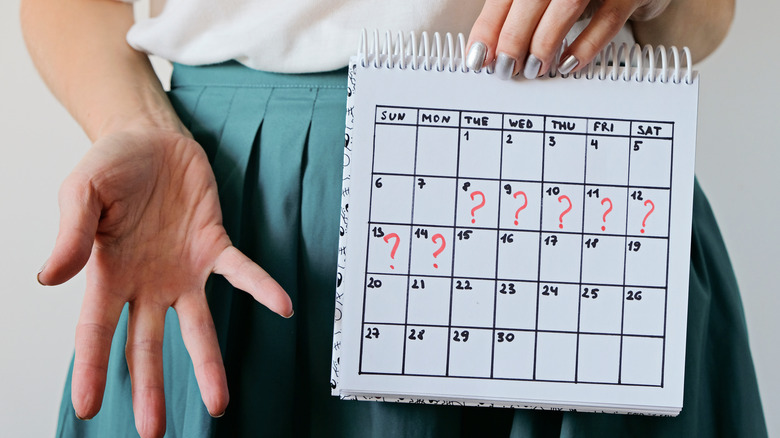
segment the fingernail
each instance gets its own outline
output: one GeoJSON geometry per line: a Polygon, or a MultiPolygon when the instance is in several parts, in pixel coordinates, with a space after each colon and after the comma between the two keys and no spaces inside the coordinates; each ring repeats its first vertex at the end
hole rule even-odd
{"type": "Polygon", "coordinates": [[[47,286],[40,280],[40,275],[45,268],[48,262],[48,259],[40,268],[36,276],[36,279],[39,284],[43,286],[47,286]]]}
{"type": "Polygon", "coordinates": [[[541,60],[540,60],[532,54],[529,54],[525,64],[524,73],[524,77],[528,79],[533,79],[537,78],[541,67],[541,60]]]}
{"type": "Polygon", "coordinates": [[[504,80],[511,78],[513,74],[516,61],[514,58],[502,52],[498,54],[496,61],[495,68],[495,73],[498,78],[504,80]]]}
{"type": "Polygon", "coordinates": [[[282,316],[287,319],[288,319],[292,318],[294,314],[294,310],[287,316],[282,316]]]}
{"type": "Polygon", "coordinates": [[[474,70],[479,70],[484,64],[487,52],[487,48],[485,44],[481,42],[474,42],[469,50],[466,60],[466,65],[469,69],[474,70]]]}
{"type": "Polygon", "coordinates": [[[213,415],[211,414],[209,415],[213,417],[211,418],[220,418],[224,416],[226,411],[227,410],[223,410],[220,414],[213,415]]]}
{"type": "Polygon", "coordinates": [[[577,66],[579,62],[575,56],[570,55],[559,65],[558,70],[561,74],[568,74],[577,66]]]}

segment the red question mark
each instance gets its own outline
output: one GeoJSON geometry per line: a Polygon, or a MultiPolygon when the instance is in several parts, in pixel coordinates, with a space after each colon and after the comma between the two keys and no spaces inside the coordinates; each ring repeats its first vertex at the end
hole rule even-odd
{"type": "MultiPolygon", "coordinates": [[[[436,234],[432,236],[432,241],[435,245],[435,242],[436,244],[438,239],[441,239],[441,244],[438,250],[433,253],[433,257],[435,258],[441,253],[442,253],[446,246],[446,242],[442,234],[436,234]]],[[[435,263],[433,264],[434,268],[438,268],[438,265],[435,263]]]]}
{"type": "MultiPolygon", "coordinates": [[[[606,202],[610,203],[608,209],[604,212],[602,220],[605,224],[607,215],[612,211],[613,207],[612,201],[608,198],[604,198],[601,202],[601,206],[602,205],[606,202]]],[[[601,226],[602,231],[605,231],[605,226],[601,226]]]]}
{"type": "Polygon", "coordinates": [[[566,209],[560,214],[559,219],[560,225],[559,223],[559,228],[563,229],[563,217],[572,210],[572,203],[568,196],[564,195],[562,195],[558,198],[558,202],[560,203],[565,199],[568,203],[569,205],[567,209],[566,209]]]}
{"type": "MultiPolygon", "coordinates": [[[[654,203],[650,200],[649,199],[644,202],[645,207],[649,204],[651,205],[651,209],[647,212],[643,219],[642,226],[644,227],[646,226],[646,222],[651,213],[653,212],[655,208],[654,203]]],[[[645,233],[645,229],[643,227],[640,231],[641,233],[645,233]]]]}
{"type": "MultiPolygon", "coordinates": [[[[394,257],[400,242],[400,237],[395,233],[391,233],[384,236],[384,241],[388,244],[390,239],[395,239],[395,242],[391,251],[391,259],[394,259],[394,257]]],[[[394,265],[390,265],[390,269],[394,269],[394,265]]]]}
{"type": "Polygon", "coordinates": [[[475,224],[475,220],[474,216],[476,211],[477,210],[481,208],[485,205],[485,195],[480,191],[474,191],[476,192],[472,192],[470,196],[473,201],[475,197],[475,196],[479,195],[482,199],[481,203],[471,209],[471,214],[472,218],[471,222],[475,224]]]}
{"type": "Polygon", "coordinates": [[[517,192],[512,195],[515,199],[519,196],[517,195],[522,195],[524,200],[524,202],[522,206],[516,210],[514,224],[519,225],[518,216],[520,212],[521,211],[527,207],[528,202],[527,197],[525,193],[521,191],[517,192]]]}

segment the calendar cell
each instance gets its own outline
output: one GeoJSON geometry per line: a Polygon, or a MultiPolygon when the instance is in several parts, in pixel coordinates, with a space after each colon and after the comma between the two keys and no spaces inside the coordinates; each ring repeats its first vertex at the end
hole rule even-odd
{"type": "Polygon", "coordinates": [[[374,184],[372,187],[372,202],[370,214],[372,222],[409,223],[411,220],[411,214],[412,200],[410,195],[414,190],[414,178],[406,176],[384,175],[378,175],[374,177],[374,184]]]}
{"type": "Polygon", "coordinates": [[[553,184],[547,183],[543,185],[542,206],[542,230],[547,231],[582,232],[583,198],[583,185],[565,184],[553,184]]]}
{"type": "Polygon", "coordinates": [[[545,131],[549,133],[576,133],[583,134],[587,133],[587,119],[573,117],[569,117],[547,116],[545,123],[545,131]]]}
{"type": "Polygon", "coordinates": [[[668,244],[667,239],[655,238],[629,238],[627,243],[625,284],[635,286],[650,286],[665,287],[666,283],[668,244]]]}
{"type": "Polygon", "coordinates": [[[458,111],[435,110],[427,109],[419,109],[419,119],[418,123],[420,127],[427,126],[433,126],[457,128],[460,122],[459,118],[460,116],[458,111]]]}
{"type": "Polygon", "coordinates": [[[598,333],[621,334],[621,323],[623,316],[622,312],[623,308],[623,288],[597,285],[583,285],[580,289],[580,320],[579,331],[587,333],[598,333]]]}
{"type": "Polygon", "coordinates": [[[498,221],[498,208],[499,182],[494,180],[486,180],[458,179],[456,223],[460,227],[488,227],[495,228],[498,221]]]}
{"type": "Polygon", "coordinates": [[[458,172],[460,176],[471,178],[494,178],[499,175],[501,158],[502,134],[500,130],[469,129],[461,129],[460,134],[460,141],[458,163],[458,172]]]}
{"type": "Polygon", "coordinates": [[[538,286],[536,282],[522,282],[503,280],[498,280],[496,284],[497,288],[495,316],[495,327],[502,329],[518,329],[533,330],[536,326],[537,293],[538,286]]]}
{"type": "Polygon", "coordinates": [[[416,226],[412,228],[411,241],[411,262],[410,273],[413,275],[423,275],[450,276],[452,271],[453,237],[453,228],[433,227],[416,226]]]}
{"type": "Polygon", "coordinates": [[[626,226],[626,216],[628,189],[624,187],[617,187],[593,185],[585,185],[584,207],[585,211],[584,230],[586,233],[607,234],[625,234],[626,226]]]}
{"type": "Polygon", "coordinates": [[[545,127],[544,122],[544,117],[536,115],[518,114],[504,114],[503,119],[503,130],[509,132],[543,132],[545,127]]]}
{"type": "Polygon", "coordinates": [[[537,336],[536,351],[536,359],[535,376],[537,380],[560,381],[575,381],[576,360],[577,334],[539,332],[537,336]]]}
{"type": "Polygon", "coordinates": [[[584,183],[585,177],[585,169],[586,135],[561,134],[548,132],[545,136],[544,143],[544,158],[543,177],[545,181],[560,183],[584,183]]]}
{"type": "Polygon", "coordinates": [[[538,330],[566,331],[573,332],[577,332],[579,299],[579,286],[575,284],[551,283],[539,283],[538,330]]]}
{"type": "Polygon", "coordinates": [[[672,123],[668,123],[655,121],[632,121],[632,136],[642,138],[662,138],[671,139],[673,135],[673,130],[674,126],[672,123]]]}
{"type": "MultiPolygon", "coordinates": [[[[457,181],[453,178],[423,177],[417,176],[414,183],[413,223],[421,225],[428,225],[451,226],[455,223],[453,215],[457,185],[457,181]],[[442,206],[448,206],[443,209],[442,206]]],[[[397,201],[390,204],[395,209],[399,209],[403,208],[397,201]]]]}
{"type": "Polygon", "coordinates": [[[631,125],[629,121],[609,119],[588,119],[588,127],[587,131],[591,137],[597,137],[601,135],[606,136],[612,136],[629,137],[631,134],[631,125]]]}
{"type": "Polygon", "coordinates": [[[490,180],[458,179],[456,222],[457,226],[464,227],[488,227],[495,228],[498,222],[498,216],[499,208],[498,204],[499,190],[499,181],[490,180]]]}
{"type": "Polygon", "coordinates": [[[368,262],[367,264],[368,272],[375,273],[379,273],[394,274],[392,273],[404,274],[408,273],[410,230],[409,226],[369,224],[368,251],[368,262]]]}
{"type": "Polygon", "coordinates": [[[661,377],[663,350],[664,343],[662,338],[639,337],[633,336],[623,336],[622,344],[621,377],[621,383],[627,384],[662,385],[661,377]]]}
{"type": "Polygon", "coordinates": [[[379,275],[371,274],[366,276],[365,293],[365,300],[364,321],[372,323],[398,323],[402,324],[405,323],[407,287],[407,278],[404,276],[379,275]]]}
{"type": "Polygon", "coordinates": [[[624,264],[626,249],[626,241],[625,237],[590,235],[584,235],[582,249],[582,274],[581,278],[583,282],[590,283],[620,285],[623,284],[624,268],[624,264]]]}
{"type": "Polygon", "coordinates": [[[379,173],[414,174],[414,169],[416,142],[416,134],[417,130],[416,126],[390,125],[378,125],[374,128],[376,129],[373,171],[379,173]]]}
{"type": "Polygon", "coordinates": [[[375,121],[378,126],[385,124],[398,125],[409,125],[414,126],[417,124],[418,110],[414,108],[393,107],[387,106],[378,106],[375,115],[375,121]]]}
{"type": "Polygon", "coordinates": [[[577,372],[577,382],[602,383],[618,383],[619,379],[620,349],[620,336],[586,335],[584,334],[579,336],[577,372]]]}
{"type": "Polygon", "coordinates": [[[532,379],[534,368],[534,356],[535,336],[533,332],[527,331],[502,331],[498,330],[495,332],[494,355],[493,376],[497,378],[526,379],[532,379]]]}
{"type": "Polygon", "coordinates": [[[494,302],[496,282],[492,280],[479,280],[464,278],[454,278],[452,289],[451,324],[454,325],[472,327],[493,327],[494,302]]]}
{"type": "Polygon", "coordinates": [[[504,229],[517,230],[540,230],[540,210],[541,208],[540,199],[542,192],[542,187],[540,183],[536,183],[522,182],[510,180],[502,180],[500,186],[500,204],[499,227],[504,229]]]}
{"type": "Polygon", "coordinates": [[[409,324],[439,325],[444,326],[449,324],[450,310],[450,300],[452,283],[450,278],[440,277],[409,277],[408,302],[407,316],[409,324]]]}
{"type": "Polygon", "coordinates": [[[450,331],[450,338],[449,346],[450,350],[448,376],[472,377],[490,377],[491,371],[492,343],[493,330],[468,328],[453,327],[450,331]]]}
{"type": "Polygon", "coordinates": [[[667,237],[669,229],[669,190],[658,190],[629,187],[629,199],[627,229],[627,234],[637,236],[652,236],[667,237]]]}
{"type": "Polygon", "coordinates": [[[498,241],[497,231],[493,230],[487,230],[460,228],[455,228],[454,246],[454,264],[455,272],[467,277],[486,278],[495,278],[496,270],[496,257],[498,241]]]}
{"type": "Polygon", "coordinates": [[[448,339],[448,329],[439,327],[422,326],[408,325],[406,333],[406,344],[404,368],[404,374],[429,375],[437,375],[442,376],[446,374],[448,339]]]}
{"type": "Polygon", "coordinates": [[[458,129],[446,128],[420,127],[417,136],[416,174],[424,176],[447,176],[456,174],[458,153],[458,129]]]}
{"type": "Polygon", "coordinates": [[[360,368],[360,373],[369,373],[402,374],[402,362],[404,346],[404,336],[405,330],[403,325],[364,324],[362,335],[362,350],[360,368]]]}
{"type": "Polygon", "coordinates": [[[590,135],[587,140],[587,155],[585,175],[587,184],[623,185],[624,186],[628,184],[628,167],[630,144],[630,139],[627,137],[616,137],[596,136],[590,135]]]}
{"type": "Polygon", "coordinates": [[[641,186],[669,188],[671,184],[671,173],[672,141],[668,139],[638,138],[632,138],[631,161],[629,184],[633,186],[641,186]]]}
{"type": "Polygon", "coordinates": [[[552,281],[579,282],[580,278],[581,245],[583,245],[583,236],[579,234],[563,234],[541,233],[539,280],[544,281],[552,281]]]}
{"type": "Polygon", "coordinates": [[[529,180],[540,181],[542,178],[542,154],[544,138],[544,134],[540,132],[514,132],[505,130],[503,133],[503,152],[501,162],[501,175],[503,179],[522,180],[529,180]]]}
{"type": "Polygon", "coordinates": [[[540,233],[520,231],[511,232],[502,229],[499,233],[498,244],[499,251],[498,256],[498,276],[502,278],[517,280],[536,280],[538,277],[538,261],[540,237],[540,233]]]}
{"type": "Polygon", "coordinates": [[[663,336],[664,332],[664,324],[666,301],[666,290],[654,288],[625,288],[625,294],[624,321],[623,334],[663,336]]]}

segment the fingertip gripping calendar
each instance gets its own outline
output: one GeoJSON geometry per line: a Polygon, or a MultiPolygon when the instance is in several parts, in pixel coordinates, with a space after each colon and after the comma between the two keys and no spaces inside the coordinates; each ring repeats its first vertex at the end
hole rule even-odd
{"type": "Polygon", "coordinates": [[[344,398],[436,404],[467,404],[524,408],[677,415],[682,406],[698,81],[686,49],[682,54],[689,62],[684,70],[678,49],[610,47],[581,73],[565,77],[554,73],[536,80],[499,80],[487,70],[468,72],[462,63],[463,37],[417,41],[400,34],[393,40],[388,36],[382,51],[376,34],[373,47],[364,43],[350,67],[332,381],[333,393],[344,398]]]}

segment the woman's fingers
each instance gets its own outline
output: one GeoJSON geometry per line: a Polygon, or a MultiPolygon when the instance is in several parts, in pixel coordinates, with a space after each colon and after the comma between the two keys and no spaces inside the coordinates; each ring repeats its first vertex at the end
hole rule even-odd
{"type": "Polygon", "coordinates": [[[546,73],[557,64],[558,70],[563,73],[570,73],[587,65],[614,38],[630,17],[637,19],[653,18],[663,12],[670,0],[604,0],[590,6],[597,9],[589,24],[558,61],[557,56],[566,35],[592,2],[588,0],[488,0],[471,30],[468,46],[469,50],[465,64],[472,69],[476,69],[496,59],[496,74],[504,80],[522,71],[527,78],[534,78],[546,73]]]}
{"type": "Polygon", "coordinates": [[[135,301],[130,303],[129,313],[127,342],[125,350],[129,373],[131,378],[133,411],[137,430],[142,438],[155,437],[162,437],[166,430],[165,409],[165,401],[163,377],[163,358],[162,351],[165,314],[169,306],[147,301],[135,301]]]}
{"type": "Polygon", "coordinates": [[[289,297],[282,287],[265,271],[259,266],[233,246],[229,246],[218,256],[214,268],[214,272],[222,275],[235,287],[249,293],[257,301],[276,313],[286,318],[292,317],[293,312],[292,303],[289,297]]]}
{"type": "Polygon", "coordinates": [[[467,45],[468,54],[466,61],[466,65],[469,69],[477,70],[494,59],[496,46],[499,38],[500,32],[506,20],[507,15],[512,5],[512,0],[487,0],[484,5],[480,14],[472,27],[467,45]]]}
{"type": "Polygon", "coordinates": [[[73,173],[62,185],[59,193],[60,217],[59,232],[52,252],[47,262],[38,275],[38,281],[43,285],[54,285],[63,283],[78,273],[85,265],[89,259],[95,237],[102,208],[98,199],[91,186],[73,173]]]}
{"type": "Polygon", "coordinates": [[[86,291],[76,331],[74,363],[73,367],[71,395],[73,405],[77,416],[86,419],[94,417],[100,409],[102,403],[112,339],[116,326],[124,304],[124,300],[118,299],[100,291],[97,287],[91,284],[86,291]]]}
{"type": "Polygon", "coordinates": [[[539,21],[530,46],[530,55],[541,61],[540,69],[531,71],[526,68],[525,77],[532,79],[548,72],[557,62],[556,57],[567,34],[589,4],[588,0],[553,0],[539,21]]]}
{"type": "Polygon", "coordinates": [[[569,47],[562,56],[558,71],[564,74],[570,73],[579,69],[591,62],[595,57],[618,33],[636,8],[635,2],[631,0],[605,0],[599,9],[597,9],[592,19],[588,25],[569,47]]]}
{"type": "Polygon", "coordinates": [[[538,22],[550,5],[550,0],[530,0],[528,1],[514,1],[512,5],[501,30],[496,49],[497,56],[496,73],[502,79],[507,79],[517,73],[521,68],[525,68],[525,74],[532,72],[534,78],[538,74],[539,60],[529,49],[538,22]]]}
{"type": "Polygon", "coordinates": [[[192,360],[195,374],[204,403],[212,416],[219,417],[225,412],[229,399],[228,386],[221,354],[211,314],[207,303],[202,292],[194,294],[189,294],[180,298],[174,306],[178,316],[183,340],[192,360]]]}

